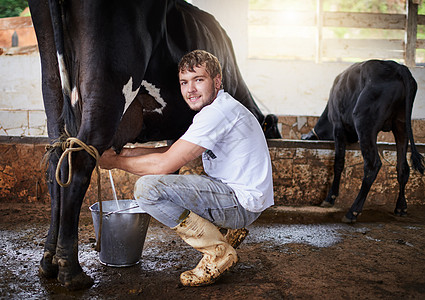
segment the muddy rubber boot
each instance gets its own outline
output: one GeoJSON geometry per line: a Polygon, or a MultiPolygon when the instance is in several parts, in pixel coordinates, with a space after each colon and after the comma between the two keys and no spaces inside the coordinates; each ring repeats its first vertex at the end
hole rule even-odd
{"type": "Polygon", "coordinates": [[[227,231],[224,237],[229,244],[235,249],[239,247],[239,246],[243,241],[245,239],[249,232],[246,228],[242,228],[238,229],[227,229],[227,231]]]}
{"type": "Polygon", "coordinates": [[[224,272],[228,270],[236,264],[239,259],[235,250],[227,241],[215,225],[192,212],[190,214],[178,225],[172,228],[184,241],[199,251],[203,253],[203,257],[195,268],[191,270],[183,272],[180,276],[181,283],[185,286],[200,286],[209,285],[215,282],[224,272]]]}

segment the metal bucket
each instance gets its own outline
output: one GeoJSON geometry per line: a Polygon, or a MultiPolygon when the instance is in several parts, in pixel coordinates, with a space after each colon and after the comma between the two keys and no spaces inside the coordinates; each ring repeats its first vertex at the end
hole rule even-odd
{"type": "MultiPolygon", "coordinates": [[[[116,200],[111,201],[102,201],[102,206],[103,214],[101,236],[101,248],[99,254],[99,258],[101,263],[108,266],[119,267],[124,267],[133,265],[138,263],[142,254],[143,247],[150,219],[149,215],[138,207],[137,202],[133,200],[118,200],[118,208],[116,200]]],[[[93,220],[96,238],[98,238],[100,215],[99,203],[97,202],[89,208],[91,212],[93,220]]]]}

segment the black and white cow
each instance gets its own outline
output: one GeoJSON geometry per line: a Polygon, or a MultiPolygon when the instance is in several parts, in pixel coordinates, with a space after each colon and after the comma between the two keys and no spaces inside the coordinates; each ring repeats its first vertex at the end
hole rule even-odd
{"type": "Polygon", "coordinates": [[[330,191],[320,206],[329,207],[333,205],[338,194],[341,175],[344,166],[345,148],[347,143],[359,142],[364,161],[364,175],[360,191],[350,209],[344,217],[343,222],[351,223],[356,221],[357,217],[361,212],[368,193],[382,165],[377,148],[377,135],[379,131],[392,131],[394,135],[397,149],[397,177],[399,185],[399,193],[395,210],[395,215],[405,215],[407,211],[407,205],[405,197],[405,188],[410,172],[406,157],[407,147],[410,140],[412,167],[423,175],[424,171],[423,158],[417,150],[414,142],[411,125],[411,117],[413,104],[417,89],[417,84],[408,68],[393,61],[370,60],[354,64],[337,76],[331,89],[327,106],[312,131],[301,138],[307,140],[335,140],[335,148],[334,179],[330,191]]]}
{"type": "MultiPolygon", "coordinates": [[[[29,4],[39,47],[42,70],[42,89],[48,128],[48,134],[52,143],[65,135],[75,137],[86,145],[94,147],[100,153],[113,146],[118,152],[128,142],[141,142],[157,140],[177,140],[190,124],[194,114],[186,105],[180,94],[177,73],[177,63],[184,54],[195,49],[203,49],[215,54],[222,64],[224,88],[250,110],[263,126],[267,138],[281,137],[276,128],[276,117],[270,116],[266,119],[255,103],[238,69],[230,39],[214,17],[181,0],[102,1],[98,0],[64,1],[60,0],[30,0],[29,4]]],[[[69,187],[60,187],[55,178],[55,169],[64,150],[60,147],[52,147],[47,173],[49,190],[52,202],[51,224],[45,245],[44,255],[40,263],[40,271],[43,276],[56,278],[69,289],[84,288],[93,285],[93,280],[83,272],[78,260],[78,225],[80,208],[96,163],[95,159],[85,151],[72,152],[72,177],[68,178],[69,165],[65,158],[58,175],[62,182],[71,179],[69,187]]]]}

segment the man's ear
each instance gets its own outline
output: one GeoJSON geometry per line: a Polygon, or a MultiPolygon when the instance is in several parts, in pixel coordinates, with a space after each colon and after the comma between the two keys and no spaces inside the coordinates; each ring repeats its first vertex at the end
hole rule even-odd
{"type": "Polygon", "coordinates": [[[222,83],[222,79],[220,74],[217,74],[215,78],[214,79],[215,87],[218,91],[220,88],[222,83]]]}

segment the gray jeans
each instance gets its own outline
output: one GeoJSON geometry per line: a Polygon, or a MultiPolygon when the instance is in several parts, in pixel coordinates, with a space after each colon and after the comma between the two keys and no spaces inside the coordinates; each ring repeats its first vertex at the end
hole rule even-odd
{"type": "Polygon", "coordinates": [[[224,228],[230,228],[234,229],[246,227],[257,219],[261,213],[248,211],[241,206],[238,201],[233,190],[227,185],[219,181],[214,180],[210,177],[199,175],[148,175],[142,177],[136,182],[134,196],[139,206],[151,216],[165,225],[171,227],[177,226],[187,214],[189,210],[208,220],[217,226],[224,228]]]}

